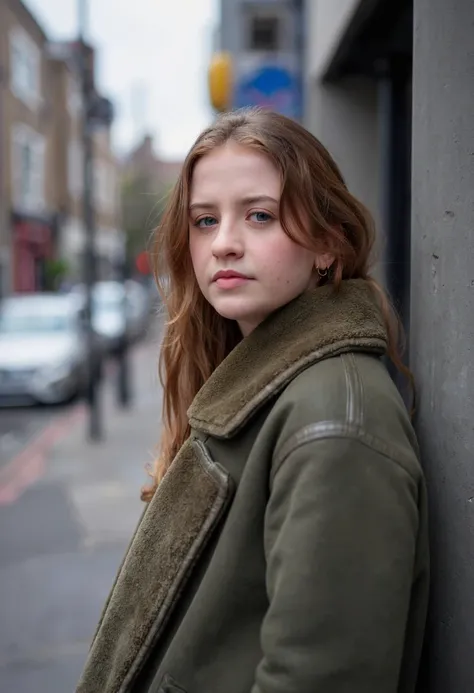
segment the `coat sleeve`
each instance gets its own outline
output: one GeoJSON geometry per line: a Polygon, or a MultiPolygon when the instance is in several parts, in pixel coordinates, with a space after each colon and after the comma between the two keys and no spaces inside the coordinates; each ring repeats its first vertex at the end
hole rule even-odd
{"type": "Polygon", "coordinates": [[[399,464],[355,438],[329,438],[304,443],[289,454],[274,474],[265,520],[265,542],[269,607],[262,626],[261,637],[263,657],[257,669],[252,693],[396,693],[412,584],[418,527],[417,481],[399,464]]]}

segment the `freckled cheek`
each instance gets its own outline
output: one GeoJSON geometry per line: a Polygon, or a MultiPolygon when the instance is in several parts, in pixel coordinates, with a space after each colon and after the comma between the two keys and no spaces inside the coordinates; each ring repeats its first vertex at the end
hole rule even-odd
{"type": "Polygon", "coordinates": [[[299,273],[296,268],[302,264],[301,252],[286,237],[276,240],[270,244],[266,243],[259,251],[259,257],[261,258],[260,269],[263,274],[274,284],[278,284],[283,283],[289,286],[298,282],[299,273]]]}
{"type": "Polygon", "coordinates": [[[193,265],[196,271],[202,270],[207,265],[212,254],[209,245],[206,241],[207,239],[204,237],[200,239],[195,239],[190,242],[190,252],[193,265]]]}

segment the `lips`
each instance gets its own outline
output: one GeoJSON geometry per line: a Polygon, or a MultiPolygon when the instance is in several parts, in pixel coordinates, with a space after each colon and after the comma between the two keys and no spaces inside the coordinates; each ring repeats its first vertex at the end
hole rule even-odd
{"type": "Polygon", "coordinates": [[[247,279],[251,279],[247,276],[234,270],[228,269],[230,270],[221,270],[216,273],[213,277],[213,281],[216,281],[220,279],[234,279],[236,278],[249,280],[247,279]]]}
{"type": "Polygon", "coordinates": [[[249,282],[251,278],[234,270],[228,269],[230,270],[221,270],[216,273],[213,278],[213,283],[220,289],[226,290],[231,289],[235,289],[244,285],[249,282]]]}

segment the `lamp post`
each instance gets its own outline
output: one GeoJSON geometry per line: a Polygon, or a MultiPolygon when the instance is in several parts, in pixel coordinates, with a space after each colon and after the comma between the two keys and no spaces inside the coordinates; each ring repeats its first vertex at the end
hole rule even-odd
{"type": "Polygon", "coordinates": [[[93,291],[96,279],[95,226],[95,215],[93,193],[93,149],[91,113],[94,96],[94,80],[92,59],[86,45],[87,22],[88,16],[88,0],[78,0],[79,38],[78,44],[79,52],[79,62],[82,87],[82,135],[83,157],[83,215],[85,230],[85,246],[83,270],[86,290],[86,314],[88,353],[88,372],[87,401],[89,412],[89,424],[88,431],[89,439],[96,442],[101,440],[103,436],[99,394],[100,362],[96,347],[96,339],[92,323],[93,301],[93,291]]]}
{"type": "Polygon", "coordinates": [[[117,363],[118,367],[117,380],[117,401],[120,407],[125,409],[130,407],[132,402],[132,397],[130,377],[129,346],[129,335],[128,331],[129,321],[129,305],[126,284],[128,276],[128,272],[126,250],[122,248],[118,258],[118,264],[119,278],[122,283],[124,291],[122,309],[124,313],[124,334],[117,353],[117,363]]]}

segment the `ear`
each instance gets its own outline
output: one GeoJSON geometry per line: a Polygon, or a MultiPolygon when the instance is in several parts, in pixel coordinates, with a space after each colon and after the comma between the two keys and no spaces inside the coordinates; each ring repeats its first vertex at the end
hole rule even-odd
{"type": "Polygon", "coordinates": [[[325,270],[331,267],[335,260],[335,256],[330,253],[324,253],[315,255],[315,265],[316,269],[325,270]]]}

